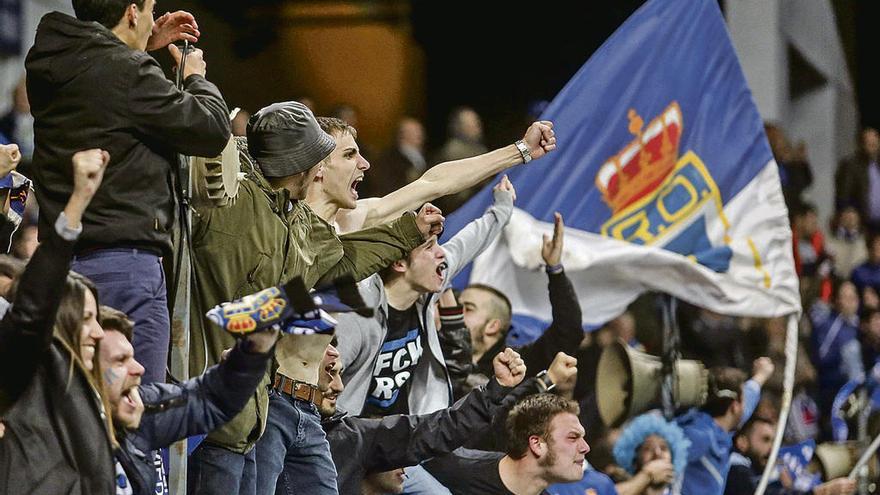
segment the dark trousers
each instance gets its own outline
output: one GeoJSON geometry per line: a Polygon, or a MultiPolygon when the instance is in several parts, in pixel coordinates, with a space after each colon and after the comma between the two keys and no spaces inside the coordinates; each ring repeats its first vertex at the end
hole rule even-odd
{"type": "Polygon", "coordinates": [[[190,456],[188,464],[187,494],[192,495],[254,495],[256,486],[255,448],[246,454],[235,453],[226,449],[202,442],[190,456]]]}
{"type": "Polygon", "coordinates": [[[123,312],[134,322],[133,343],[135,358],[146,368],[142,383],[165,382],[170,332],[170,319],[168,310],[165,279],[160,256],[147,251],[128,248],[99,249],[74,258],[72,269],[90,279],[97,286],[100,304],[112,307],[123,312]]]}
{"type": "Polygon", "coordinates": [[[297,495],[301,494],[316,495],[337,495],[336,471],[317,408],[314,404],[271,390],[266,430],[257,443],[256,449],[257,475],[257,495],[297,495]]]}

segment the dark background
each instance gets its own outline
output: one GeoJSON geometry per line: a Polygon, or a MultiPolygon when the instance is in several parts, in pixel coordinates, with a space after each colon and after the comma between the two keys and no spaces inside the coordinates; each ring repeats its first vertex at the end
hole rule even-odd
{"type": "MultiPolygon", "coordinates": [[[[643,0],[560,2],[504,2],[409,0],[411,35],[425,53],[425,90],[423,118],[429,131],[429,146],[437,146],[444,140],[448,112],[457,105],[472,105],[483,117],[487,143],[490,147],[510,141],[511,132],[521,132],[531,103],[552,98],[613,31],[642,4],[643,0]]],[[[880,3],[872,0],[832,0],[851,75],[856,88],[862,125],[877,126],[880,119],[880,100],[874,90],[880,83],[880,76],[875,69],[880,3]]],[[[218,2],[214,0],[163,0],[157,9],[161,11],[195,7],[210,12],[231,28],[227,40],[237,58],[246,59],[260,56],[275,40],[279,17],[272,14],[286,0],[254,0],[246,2],[218,2]]],[[[221,80],[221,87],[229,100],[242,99],[237,90],[224,87],[221,80]]],[[[382,4],[382,0],[364,3],[382,4]]],[[[404,0],[384,0],[399,3],[404,0]]]]}

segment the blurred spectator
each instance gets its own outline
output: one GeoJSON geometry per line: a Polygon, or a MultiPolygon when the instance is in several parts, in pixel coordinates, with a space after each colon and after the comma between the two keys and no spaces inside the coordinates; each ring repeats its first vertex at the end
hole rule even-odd
{"type": "Polygon", "coordinates": [[[11,254],[17,258],[26,261],[30,259],[39,244],[38,235],[38,227],[35,225],[25,225],[17,231],[13,237],[13,241],[11,254]]]}
{"type": "Polygon", "coordinates": [[[353,128],[357,128],[359,123],[358,112],[354,105],[343,102],[344,103],[339,103],[333,107],[329,115],[330,117],[337,118],[341,120],[353,128]]]}
{"type": "Polygon", "coordinates": [[[424,126],[417,120],[410,117],[405,117],[399,121],[395,143],[382,154],[376,162],[377,168],[366,182],[369,197],[382,196],[394,191],[419,178],[427,169],[427,164],[424,153],[425,137],[424,126]]]}
{"type": "MultiPolygon", "coordinates": [[[[756,491],[771,452],[776,426],[772,421],[756,416],[744,426],[736,435],[734,441],[734,451],[731,456],[731,464],[724,495],[753,495],[756,491]]],[[[826,482],[809,490],[801,491],[792,486],[792,481],[784,476],[770,483],[765,493],[779,495],[811,494],[816,495],[848,495],[856,492],[856,481],[845,478],[840,478],[826,482]]]]}
{"type": "Polygon", "coordinates": [[[858,290],[860,294],[865,290],[870,287],[876,292],[880,292],[880,233],[873,233],[866,241],[868,252],[868,260],[854,269],[851,276],[851,280],[858,290]]]}
{"type": "Polygon", "coordinates": [[[851,282],[843,282],[837,287],[834,309],[830,308],[824,303],[816,303],[809,313],[813,326],[811,337],[811,359],[816,369],[818,377],[818,402],[823,422],[828,420],[833,399],[840,387],[850,380],[864,375],[857,340],[859,324],[858,316],[859,300],[856,288],[851,282]],[[854,354],[853,359],[846,359],[846,353],[854,354]],[[854,352],[846,349],[852,347],[853,342],[856,346],[854,352]]]}
{"type": "Polygon", "coordinates": [[[620,495],[662,495],[668,492],[676,479],[681,477],[687,464],[690,442],[676,424],[668,422],[657,413],[647,413],[633,419],[623,430],[614,447],[615,461],[632,477],[626,481],[617,483],[617,490],[620,495]]]}
{"type": "Polygon", "coordinates": [[[0,254],[0,297],[6,298],[13,280],[17,279],[19,275],[23,272],[26,263],[17,258],[8,255],[0,254]]]}
{"type": "Polygon", "coordinates": [[[13,105],[10,111],[0,119],[0,134],[5,135],[10,142],[18,144],[24,164],[28,164],[32,158],[34,149],[34,120],[31,114],[24,76],[15,88],[13,94],[13,105]]]}
{"type": "Polygon", "coordinates": [[[7,253],[10,249],[13,235],[21,224],[26,201],[31,185],[30,181],[16,171],[22,157],[18,145],[14,144],[4,144],[0,141],[0,253],[7,253]]]}
{"type": "MultiPolygon", "coordinates": [[[[472,108],[463,106],[455,109],[451,112],[448,122],[448,138],[441,148],[432,155],[429,164],[435,164],[468,158],[486,153],[487,148],[483,143],[483,129],[480,117],[472,108]]],[[[483,185],[478,185],[461,191],[453,195],[443,198],[436,203],[447,214],[452,212],[460,206],[483,185]]]]}
{"type": "Polygon", "coordinates": [[[835,275],[842,279],[849,279],[854,268],[864,262],[868,256],[866,241],[858,211],[855,207],[847,206],[836,214],[832,226],[831,235],[826,240],[826,252],[833,257],[835,275]]]}
{"type": "Polygon", "coordinates": [[[748,365],[744,355],[742,330],[740,330],[737,318],[716,313],[709,310],[689,305],[682,304],[680,312],[681,346],[682,356],[688,359],[700,359],[708,368],[720,366],[744,368],[748,365]]]}
{"type": "Polygon", "coordinates": [[[676,418],[676,422],[683,430],[691,445],[688,454],[688,462],[681,485],[681,495],[721,495],[724,489],[725,481],[730,466],[729,459],[732,447],[731,436],[751,415],[757,405],[760,394],[760,388],[774,370],[768,358],[760,358],[754,362],[754,376],[746,382],[743,371],[734,368],[716,367],[709,370],[709,388],[707,400],[699,409],[695,408],[676,418]]]}
{"type": "MultiPolygon", "coordinates": [[[[356,130],[359,125],[359,111],[355,105],[346,102],[342,102],[334,106],[330,113],[329,117],[337,118],[344,122],[356,130]]],[[[377,155],[370,146],[363,142],[362,141],[359,145],[361,155],[368,159],[371,159],[377,155]]]]}
{"type": "Polygon", "coordinates": [[[314,99],[311,97],[306,95],[302,95],[295,98],[294,97],[294,101],[298,101],[310,110],[314,114],[317,108],[314,99]]]}
{"type": "Polygon", "coordinates": [[[813,178],[810,166],[807,160],[805,143],[801,141],[796,147],[792,148],[783,130],[777,125],[770,123],[765,123],[765,130],[771,149],[778,166],[780,180],[786,204],[790,209],[801,204],[803,191],[812,184],[813,178]]]}
{"type": "Polygon", "coordinates": [[[231,121],[231,130],[233,136],[245,137],[246,133],[247,125],[251,115],[247,110],[240,109],[236,114],[231,121]]]}
{"type": "Polygon", "coordinates": [[[637,340],[637,332],[636,321],[631,312],[627,311],[616,318],[607,323],[607,327],[611,330],[616,337],[616,340],[620,340],[624,342],[631,348],[644,352],[646,348],[637,340]]]}
{"type": "Polygon", "coordinates": [[[863,312],[860,318],[860,337],[863,366],[866,371],[871,370],[876,364],[880,363],[880,310],[875,309],[871,309],[863,312]]]}
{"type": "Polygon", "coordinates": [[[480,117],[472,108],[463,106],[455,109],[451,112],[448,122],[448,139],[436,153],[431,163],[438,163],[457,160],[474,156],[485,153],[487,149],[483,142],[483,129],[480,117]]]}
{"type": "Polygon", "coordinates": [[[815,206],[804,202],[793,213],[792,227],[793,232],[795,268],[801,282],[800,290],[807,306],[817,298],[827,301],[831,294],[832,284],[830,276],[832,269],[832,261],[829,254],[825,250],[825,244],[824,237],[819,227],[818,215],[815,206]]]}
{"type": "Polygon", "coordinates": [[[880,135],[876,129],[869,127],[862,129],[861,136],[860,149],[856,154],[842,161],[839,165],[835,174],[835,206],[839,209],[849,206],[855,207],[859,212],[862,219],[871,232],[880,232],[880,165],[877,160],[880,155],[880,135]]]}

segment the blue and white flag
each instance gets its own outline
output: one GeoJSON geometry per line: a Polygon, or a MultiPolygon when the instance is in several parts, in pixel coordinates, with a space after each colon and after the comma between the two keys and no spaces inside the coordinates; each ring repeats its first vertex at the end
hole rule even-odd
{"type": "MultiPolygon", "coordinates": [[[[781,316],[801,311],[791,250],[791,232],[777,171],[759,115],[725,27],[718,5],[714,0],[651,0],[634,13],[598,50],[548,106],[541,119],[554,121],[559,149],[531,165],[517,167],[509,175],[517,190],[517,207],[503,236],[475,262],[467,278],[457,283],[478,282],[496,286],[511,298],[516,320],[550,320],[550,310],[540,252],[542,234],[552,232],[554,210],[563,213],[566,225],[563,262],[581,300],[585,325],[599,325],[621,314],[640,293],[657,290],[719,313],[765,317],[781,316]]],[[[487,187],[449,218],[446,231],[454,233],[490,205],[492,187],[487,187]]]]}

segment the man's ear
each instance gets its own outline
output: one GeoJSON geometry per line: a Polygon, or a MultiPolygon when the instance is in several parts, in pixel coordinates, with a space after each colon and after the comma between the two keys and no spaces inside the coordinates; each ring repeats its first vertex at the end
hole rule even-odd
{"type": "Polygon", "coordinates": [[[501,321],[496,318],[489,320],[484,329],[484,335],[491,337],[499,336],[501,329],[501,321]]]}
{"type": "Polygon", "coordinates": [[[748,442],[746,438],[742,435],[737,435],[734,440],[734,442],[736,449],[743,453],[747,452],[748,446],[748,442]]]}
{"type": "Polygon", "coordinates": [[[132,3],[126,8],[125,14],[126,20],[130,28],[135,29],[137,28],[138,16],[139,11],[136,4],[132,3]]]}
{"type": "Polygon", "coordinates": [[[529,450],[535,457],[540,458],[544,456],[547,452],[547,447],[546,443],[540,436],[536,435],[529,436],[529,450]]]}
{"type": "Polygon", "coordinates": [[[323,182],[324,174],[324,168],[322,163],[321,165],[317,166],[319,167],[318,171],[313,180],[313,182],[323,182]]]}
{"type": "Polygon", "coordinates": [[[405,273],[408,268],[408,264],[406,259],[402,259],[394,262],[391,266],[392,270],[399,273],[405,273]]]}

